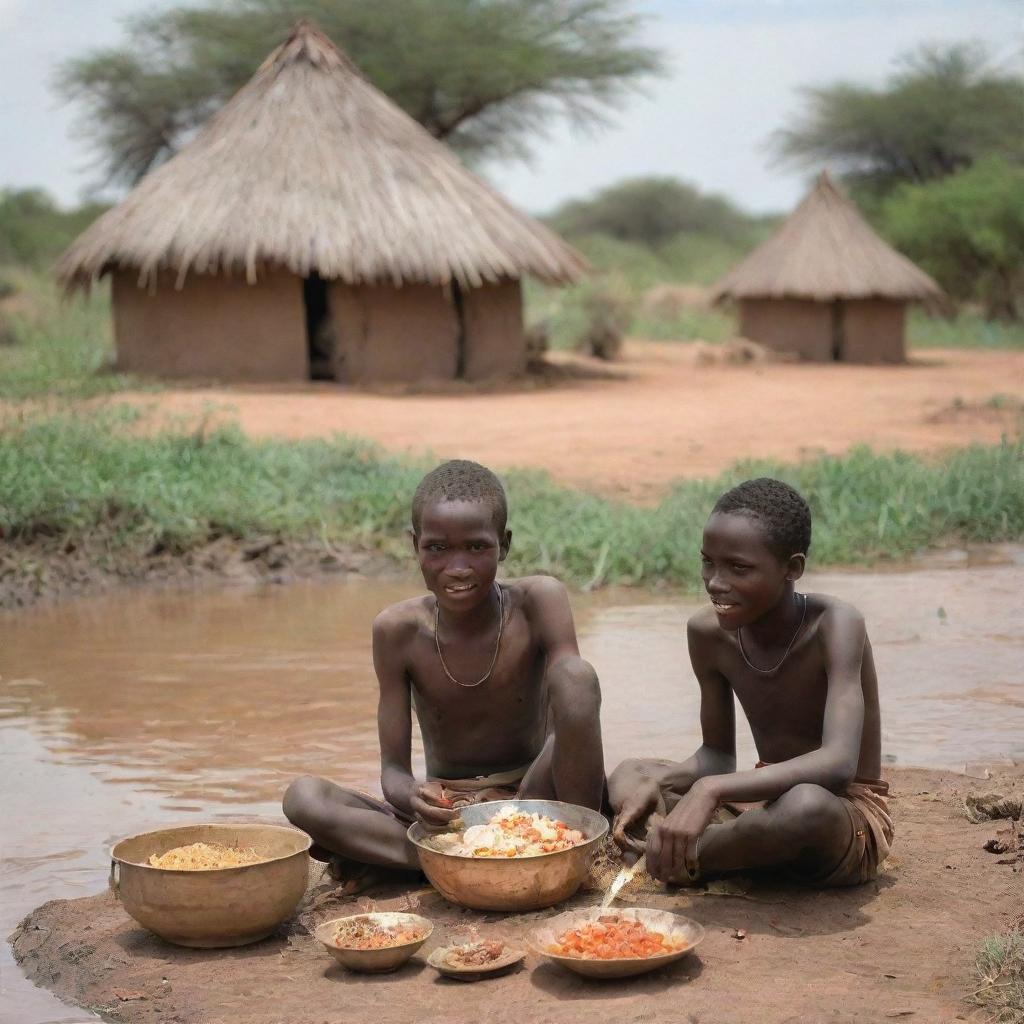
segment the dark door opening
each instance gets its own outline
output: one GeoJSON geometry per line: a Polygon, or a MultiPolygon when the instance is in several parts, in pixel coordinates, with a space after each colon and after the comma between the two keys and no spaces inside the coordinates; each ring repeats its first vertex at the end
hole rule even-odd
{"type": "Polygon", "coordinates": [[[467,342],[464,301],[460,285],[454,278],[451,283],[451,293],[457,321],[456,352],[456,364],[455,375],[456,379],[464,379],[466,375],[467,347],[467,342]]]}
{"type": "Polygon", "coordinates": [[[327,283],[315,271],[303,281],[303,289],[309,374],[311,380],[335,380],[337,376],[335,353],[336,336],[329,309],[327,283]]]}
{"type": "Polygon", "coordinates": [[[844,310],[843,303],[837,300],[832,303],[831,310],[831,353],[833,361],[842,361],[844,354],[844,310]]]}

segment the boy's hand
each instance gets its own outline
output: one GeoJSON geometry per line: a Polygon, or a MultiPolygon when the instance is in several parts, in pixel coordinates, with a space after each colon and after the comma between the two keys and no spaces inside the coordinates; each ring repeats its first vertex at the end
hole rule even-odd
{"type": "Polygon", "coordinates": [[[713,818],[718,801],[698,780],[665,818],[651,825],[647,841],[647,864],[650,874],[656,879],[673,882],[696,878],[698,871],[697,842],[713,818]]]}
{"type": "Polygon", "coordinates": [[[437,783],[424,783],[416,787],[410,802],[411,809],[419,820],[425,825],[434,827],[446,825],[459,816],[459,810],[454,808],[451,801],[445,797],[441,786],[437,783]]]}
{"type": "Polygon", "coordinates": [[[616,814],[612,826],[612,838],[623,853],[638,855],[644,852],[645,842],[637,834],[652,815],[663,808],[660,789],[656,782],[650,779],[646,779],[632,790],[616,814]]]}

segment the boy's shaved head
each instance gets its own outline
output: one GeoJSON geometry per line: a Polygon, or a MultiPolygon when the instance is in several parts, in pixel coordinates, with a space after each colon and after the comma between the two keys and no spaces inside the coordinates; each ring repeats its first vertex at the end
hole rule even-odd
{"type": "Polygon", "coordinates": [[[419,534],[424,509],[433,502],[448,501],[482,502],[490,506],[495,527],[499,535],[505,532],[507,520],[507,503],[504,489],[498,477],[490,470],[478,463],[466,460],[452,460],[442,464],[427,474],[420,482],[413,497],[411,514],[414,533],[419,534]]]}
{"type": "Polygon", "coordinates": [[[720,497],[714,506],[713,513],[745,515],[758,520],[763,526],[770,547],[783,561],[795,554],[807,554],[811,540],[811,514],[807,502],[795,489],[779,480],[768,478],[758,478],[743,482],[720,497]]]}

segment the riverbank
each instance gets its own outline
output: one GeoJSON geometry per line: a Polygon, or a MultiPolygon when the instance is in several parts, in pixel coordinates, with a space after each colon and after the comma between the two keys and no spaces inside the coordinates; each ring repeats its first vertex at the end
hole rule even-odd
{"type": "MultiPolygon", "coordinates": [[[[351,439],[254,440],[235,426],[181,425],[150,433],[140,430],[138,409],[114,406],[75,415],[23,413],[0,420],[0,533],[0,608],[105,589],[120,583],[223,583],[238,579],[282,581],[341,573],[388,574],[408,568],[408,506],[417,481],[433,461],[393,457],[363,441],[351,439]]],[[[692,591],[700,584],[697,553],[706,516],[721,491],[750,476],[773,475],[791,482],[808,498],[814,515],[813,563],[817,566],[893,563],[932,547],[1018,541],[1024,536],[1024,439],[1018,436],[993,445],[969,447],[938,459],[857,449],[841,456],[819,456],[793,464],[746,461],[711,479],[679,480],[655,506],[608,499],[559,485],[537,470],[511,470],[506,475],[514,542],[506,567],[511,576],[545,571],[585,590],[613,584],[692,591]]]]}
{"type": "MultiPolygon", "coordinates": [[[[640,898],[643,905],[676,911],[703,923],[709,936],[695,954],[668,970],[626,982],[593,983],[565,973],[531,954],[519,973],[472,987],[439,979],[423,962],[433,947],[475,929],[516,942],[554,910],[522,915],[480,915],[454,908],[428,888],[406,893],[386,889],[371,894],[379,909],[414,909],[438,924],[429,943],[409,965],[394,974],[375,978],[349,974],[328,959],[309,934],[318,922],[358,910],[357,900],[337,897],[329,884],[315,880],[301,914],[276,936],[253,947],[220,952],[177,949],[160,942],[131,922],[110,893],[47,903],[27,917],[13,935],[14,956],[32,981],[112,1021],[152,1024],[169,1020],[213,1024],[244,1019],[251,1024],[308,1024],[334,1018],[343,1004],[346,1020],[439,1022],[484,1017],[495,1022],[572,1024],[594,1013],[620,1020],[677,1019],[682,1005],[689,1020],[729,1024],[834,1021],[838,1024],[899,1018],[931,1022],[976,1019],[977,957],[987,939],[1010,928],[1020,915],[1024,878],[1022,853],[994,854],[984,847],[1013,825],[1003,820],[972,824],[964,814],[964,796],[992,791],[1021,791],[1024,768],[1001,765],[986,779],[919,769],[888,769],[897,841],[877,881],[852,889],[821,892],[765,882],[653,893],[640,898]]],[[[579,895],[572,904],[588,905],[598,898],[593,892],[579,895]]]]}

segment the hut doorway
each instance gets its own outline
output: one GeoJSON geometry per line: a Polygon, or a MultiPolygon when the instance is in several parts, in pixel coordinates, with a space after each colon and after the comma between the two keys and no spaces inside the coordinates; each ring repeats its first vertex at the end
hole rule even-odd
{"type": "Polygon", "coordinates": [[[303,291],[309,376],[313,380],[337,380],[336,334],[330,314],[327,283],[315,271],[303,280],[303,291]]]}
{"type": "Polygon", "coordinates": [[[831,355],[833,361],[844,361],[845,333],[844,303],[840,301],[834,301],[831,306],[831,355]]]}

